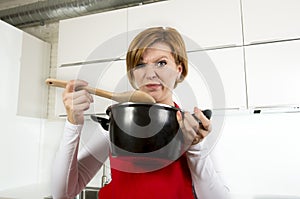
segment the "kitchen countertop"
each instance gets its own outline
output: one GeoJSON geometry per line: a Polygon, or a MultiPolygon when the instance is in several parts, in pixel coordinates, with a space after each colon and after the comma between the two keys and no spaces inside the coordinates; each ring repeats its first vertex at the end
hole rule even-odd
{"type": "Polygon", "coordinates": [[[49,184],[31,184],[25,186],[17,187],[4,190],[0,190],[0,199],[43,199],[48,197],[51,195],[50,192],[50,188],[49,184]]]}

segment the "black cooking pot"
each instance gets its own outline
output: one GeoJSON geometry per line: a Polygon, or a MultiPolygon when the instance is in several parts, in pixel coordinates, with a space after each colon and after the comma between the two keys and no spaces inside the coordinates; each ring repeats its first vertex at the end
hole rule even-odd
{"type": "Polygon", "coordinates": [[[136,103],[129,102],[123,103],[115,104],[107,108],[106,113],[109,117],[109,119],[93,115],[90,117],[95,121],[99,122],[104,129],[109,131],[111,143],[111,150],[112,156],[150,157],[151,158],[161,158],[175,160],[183,153],[183,137],[176,118],[176,114],[179,109],[174,107],[162,104],[156,104],[136,103]]]}

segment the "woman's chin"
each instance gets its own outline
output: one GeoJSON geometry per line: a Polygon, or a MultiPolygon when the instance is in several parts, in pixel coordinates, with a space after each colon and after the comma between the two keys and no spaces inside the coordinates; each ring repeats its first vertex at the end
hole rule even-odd
{"type": "Polygon", "coordinates": [[[155,100],[158,104],[159,102],[160,101],[161,101],[159,96],[151,94],[152,93],[149,93],[155,100]]]}
{"type": "Polygon", "coordinates": [[[149,96],[150,95],[155,99],[156,103],[161,103],[162,99],[161,95],[158,93],[152,92],[148,92],[149,96]]]}

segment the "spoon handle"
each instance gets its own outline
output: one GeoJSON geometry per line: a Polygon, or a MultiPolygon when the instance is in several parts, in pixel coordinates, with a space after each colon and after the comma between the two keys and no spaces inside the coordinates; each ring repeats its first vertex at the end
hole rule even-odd
{"type": "Polygon", "coordinates": [[[57,87],[64,88],[65,88],[67,84],[67,81],[60,80],[56,79],[48,78],[47,80],[46,78],[46,82],[45,80],[46,84],[49,84],[47,85],[57,87]]]}
{"type": "MultiPolygon", "coordinates": [[[[109,99],[111,99],[117,102],[136,102],[151,103],[155,103],[155,99],[153,97],[146,93],[138,90],[134,91],[130,91],[119,93],[115,93],[104,90],[91,87],[87,86],[79,88],[79,89],[83,89],[88,91],[89,93],[102,97],[109,99]]],[[[50,86],[65,88],[67,84],[67,81],[49,78],[44,82],[50,86]]]]}
{"type": "MultiPolygon", "coordinates": [[[[82,89],[87,90],[89,93],[106,98],[111,99],[113,98],[113,93],[111,92],[99,89],[87,86],[79,88],[82,89]]],[[[63,88],[65,88],[67,84],[67,81],[61,80],[50,78],[49,78],[44,82],[50,86],[58,87],[63,88]]]]}

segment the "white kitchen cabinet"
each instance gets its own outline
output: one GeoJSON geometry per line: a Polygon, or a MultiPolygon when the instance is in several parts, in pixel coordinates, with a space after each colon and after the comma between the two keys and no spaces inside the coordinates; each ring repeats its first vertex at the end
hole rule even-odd
{"type": "Polygon", "coordinates": [[[183,35],[186,38],[188,50],[194,50],[204,48],[210,48],[224,46],[233,46],[242,44],[242,34],[239,0],[228,0],[220,2],[211,1],[181,0],[173,0],[171,1],[160,2],[118,10],[64,20],[60,22],[58,53],[58,66],[69,64],[122,57],[126,53],[127,47],[132,38],[137,33],[133,30],[140,30],[150,26],[171,26],[177,28],[183,35]],[[127,30],[130,33],[127,37],[127,30]]]}
{"type": "Polygon", "coordinates": [[[292,106],[300,104],[300,64],[300,59],[299,55],[300,49],[300,40],[295,41],[281,42],[265,44],[246,46],[245,49],[246,71],[247,77],[247,86],[249,107],[253,107],[292,106]]]}
{"type": "Polygon", "coordinates": [[[239,0],[226,0],[222,1],[212,0],[208,1],[202,0],[172,0],[156,3],[128,8],[128,21],[129,41],[135,36],[134,31],[132,34],[130,31],[143,29],[154,26],[175,27],[185,38],[188,51],[189,50],[198,50],[202,48],[211,48],[223,46],[231,46],[242,45],[242,33],[240,11],[240,5],[239,0]]]}
{"type": "Polygon", "coordinates": [[[21,64],[20,68],[19,85],[18,110],[17,114],[23,116],[27,116],[41,118],[47,118],[48,91],[47,85],[44,82],[49,75],[50,57],[50,44],[40,40],[26,33],[23,33],[22,49],[21,64]]]}
{"type": "Polygon", "coordinates": [[[1,41],[1,50],[0,48],[2,78],[1,91],[8,94],[12,98],[5,98],[1,100],[9,100],[1,103],[4,109],[9,107],[13,114],[32,117],[43,118],[47,117],[47,98],[48,100],[47,88],[44,82],[45,78],[48,77],[50,53],[50,44],[49,44],[22,31],[12,26],[0,21],[1,41]]]}
{"type": "Polygon", "coordinates": [[[11,96],[9,97],[0,97],[0,109],[2,113],[5,112],[15,115],[17,111],[17,107],[18,91],[19,83],[20,65],[21,65],[20,61],[22,53],[22,39],[23,35],[22,31],[0,20],[0,31],[1,35],[0,40],[0,58],[1,64],[0,68],[1,72],[0,84],[1,96],[11,96]]]}
{"type": "Polygon", "coordinates": [[[242,11],[244,31],[244,36],[245,44],[264,42],[270,41],[283,40],[291,39],[300,38],[300,28],[299,24],[300,14],[300,0],[287,0],[283,1],[265,0],[242,0],[242,11]]]}
{"type": "Polygon", "coordinates": [[[127,10],[125,9],[118,10],[91,15],[68,19],[60,21],[59,28],[58,57],[58,65],[68,64],[95,60],[108,59],[118,57],[126,52],[127,40],[127,10]]]}
{"type": "Polygon", "coordinates": [[[188,53],[189,61],[189,73],[184,83],[176,88],[175,93],[181,103],[190,110],[196,105],[203,109],[209,108],[214,109],[245,109],[247,104],[246,101],[246,89],[244,65],[243,52],[242,47],[237,47],[235,48],[227,48],[214,50],[202,51],[188,53]]]}
{"type": "MultiPolygon", "coordinates": [[[[120,59],[119,61],[105,62],[101,62],[97,63],[74,66],[62,67],[58,68],[57,75],[58,79],[66,80],[79,79],[87,81],[89,84],[89,86],[109,91],[116,92],[123,92],[128,90],[128,84],[125,61],[120,59]]],[[[90,109],[85,112],[85,114],[94,114],[105,113],[106,108],[116,102],[109,99],[106,99],[98,96],[94,96],[94,103],[91,104],[90,109]]],[[[54,88],[58,90],[56,90],[56,109],[55,114],[58,116],[62,116],[66,115],[65,109],[63,105],[62,99],[62,95],[63,89],[59,88],[54,88]]]]}

